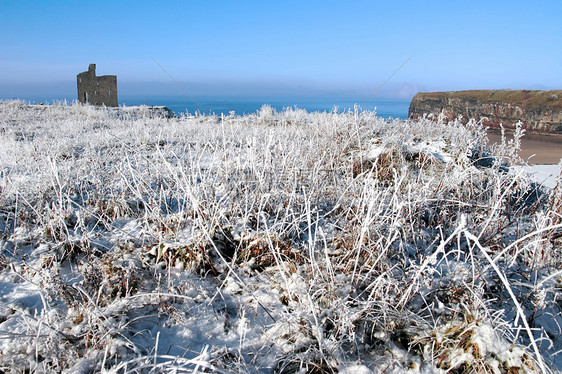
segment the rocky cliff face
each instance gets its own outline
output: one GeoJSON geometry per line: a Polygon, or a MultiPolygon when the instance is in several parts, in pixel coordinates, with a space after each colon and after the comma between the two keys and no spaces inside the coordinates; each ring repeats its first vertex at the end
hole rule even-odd
{"type": "Polygon", "coordinates": [[[436,117],[442,113],[450,120],[463,116],[461,120],[464,123],[473,118],[478,121],[482,120],[485,126],[498,127],[502,124],[505,128],[514,128],[517,122],[521,121],[525,129],[530,132],[551,133],[562,134],[562,90],[548,91],[513,90],[474,90],[466,91],[419,93],[412,99],[409,110],[409,117],[415,119],[427,115],[436,117]]]}

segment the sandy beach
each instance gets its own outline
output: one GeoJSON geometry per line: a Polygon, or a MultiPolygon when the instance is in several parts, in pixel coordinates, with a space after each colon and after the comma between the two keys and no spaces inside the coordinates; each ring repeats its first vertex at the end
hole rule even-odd
{"type": "MultiPolygon", "coordinates": [[[[546,164],[558,164],[562,156],[562,135],[550,135],[526,134],[522,137],[520,154],[521,158],[531,165],[546,164]]],[[[500,142],[501,138],[500,132],[489,129],[488,132],[488,137],[491,144],[500,142]]],[[[512,139],[512,133],[506,131],[507,140],[512,139]]]]}

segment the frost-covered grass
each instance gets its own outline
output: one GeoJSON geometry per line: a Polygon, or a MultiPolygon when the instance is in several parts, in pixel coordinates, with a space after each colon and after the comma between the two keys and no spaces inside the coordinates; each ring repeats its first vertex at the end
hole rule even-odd
{"type": "Polygon", "coordinates": [[[310,113],[295,109],[278,113],[267,106],[252,116],[157,118],[144,108],[125,112],[79,105],[29,106],[22,102],[0,102],[0,370],[16,372],[280,372],[343,373],[360,372],[555,372],[562,369],[561,307],[562,271],[562,187],[544,188],[532,182],[521,169],[509,167],[516,156],[517,141],[488,148],[485,130],[477,124],[388,121],[366,111],[342,113],[310,113]]]}

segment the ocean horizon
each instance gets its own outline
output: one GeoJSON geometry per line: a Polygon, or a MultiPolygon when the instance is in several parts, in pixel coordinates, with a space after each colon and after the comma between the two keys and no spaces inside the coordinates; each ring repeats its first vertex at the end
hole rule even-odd
{"type": "MultiPolygon", "coordinates": [[[[135,106],[139,105],[158,106],[165,106],[172,110],[176,115],[187,114],[223,114],[227,115],[233,112],[237,115],[256,113],[265,105],[269,105],[277,111],[281,111],[287,108],[294,108],[303,109],[309,112],[327,112],[335,110],[341,112],[353,110],[356,105],[360,110],[376,111],[378,117],[407,119],[410,99],[402,99],[376,98],[369,100],[363,98],[351,97],[317,96],[272,96],[268,97],[232,96],[203,96],[189,97],[185,95],[166,96],[162,95],[119,95],[119,106],[135,106]]],[[[77,98],[61,97],[48,98],[35,96],[24,96],[22,97],[3,98],[3,100],[19,99],[34,104],[40,103],[49,104],[64,101],[71,103],[77,98]]]]}
{"type": "Polygon", "coordinates": [[[161,105],[168,107],[178,115],[184,113],[193,114],[197,112],[203,114],[228,114],[233,111],[236,115],[250,114],[258,112],[263,105],[268,105],[277,111],[281,111],[287,108],[294,108],[303,109],[309,112],[327,112],[335,110],[341,112],[352,110],[356,106],[362,110],[375,110],[378,116],[389,118],[407,118],[410,100],[400,99],[376,99],[368,101],[358,98],[311,96],[252,97],[236,96],[201,96],[194,99],[184,96],[156,96],[152,97],[130,96],[123,96],[119,101],[120,105],[132,106],[139,105],[148,105],[152,106],[161,105]]]}

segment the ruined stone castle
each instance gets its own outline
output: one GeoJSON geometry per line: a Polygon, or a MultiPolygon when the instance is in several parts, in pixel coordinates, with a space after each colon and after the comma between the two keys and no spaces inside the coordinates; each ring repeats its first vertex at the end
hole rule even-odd
{"type": "Polygon", "coordinates": [[[95,72],[96,66],[95,64],[90,64],[88,70],[77,75],[77,80],[78,100],[82,103],[87,103],[98,106],[117,107],[118,105],[117,92],[117,77],[113,75],[96,76],[95,72]]]}

